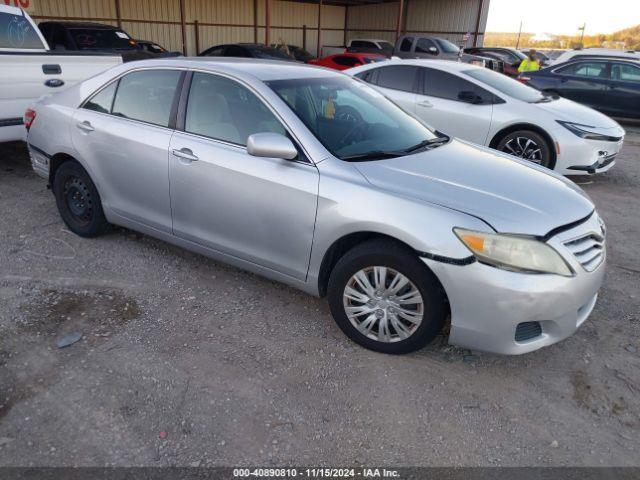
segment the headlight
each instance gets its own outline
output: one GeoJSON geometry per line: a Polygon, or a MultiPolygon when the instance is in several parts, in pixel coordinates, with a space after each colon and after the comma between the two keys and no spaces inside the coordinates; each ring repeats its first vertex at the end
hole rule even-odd
{"type": "Polygon", "coordinates": [[[518,272],[551,273],[566,276],[572,276],[573,272],[558,252],[547,244],[532,238],[487,233],[455,228],[454,232],[480,262],[488,264],[495,267],[518,272]]]}
{"type": "Polygon", "coordinates": [[[581,138],[592,140],[606,141],[610,141],[614,142],[620,140],[620,138],[601,134],[588,130],[597,127],[582,124],[558,120],[555,121],[576,135],[581,138]]]}

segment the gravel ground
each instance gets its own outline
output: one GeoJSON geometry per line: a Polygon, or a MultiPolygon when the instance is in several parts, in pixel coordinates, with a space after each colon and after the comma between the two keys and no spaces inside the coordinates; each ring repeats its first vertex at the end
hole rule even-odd
{"type": "Polygon", "coordinates": [[[400,357],[377,354],[355,346],[337,328],[324,301],[121,228],[99,239],[85,240],[65,230],[46,185],[32,173],[22,145],[0,146],[0,465],[27,466],[286,465],[490,466],[495,465],[640,465],[640,337],[640,195],[640,129],[628,141],[616,167],[609,174],[581,181],[609,225],[609,268],[596,310],[578,333],[560,344],[517,358],[471,352],[448,346],[443,337],[418,353],[400,357]],[[82,340],[63,350],[55,342],[74,330],[83,332],[82,340]]]}

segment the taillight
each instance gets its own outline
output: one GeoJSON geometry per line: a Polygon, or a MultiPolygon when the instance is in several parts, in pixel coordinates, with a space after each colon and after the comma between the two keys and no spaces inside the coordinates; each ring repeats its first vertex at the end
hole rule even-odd
{"type": "Polygon", "coordinates": [[[36,111],[32,109],[27,109],[25,113],[23,118],[23,122],[28,132],[29,128],[30,129],[34,122],[36,118],[36,111]]]}

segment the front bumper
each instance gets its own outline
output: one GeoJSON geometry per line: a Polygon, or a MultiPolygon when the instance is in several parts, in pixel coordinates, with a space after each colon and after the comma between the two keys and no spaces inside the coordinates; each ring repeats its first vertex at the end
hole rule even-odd
{"type": "Polygon", "coordinates": [[[557,151],[559,145],[559,153],[557,156],[555,170],[559,173],[565,175],[585,175],[602,173],[612,168],[615,164],[615,160],[622,148],[624,140],[624,131],[621,129],[611,133],[617,135],[622,135],[621,139],[615,142],[611,141],[588,140],[581,138],[564,129],[555,131],[553,135],[557,137],[557,151]]]}
{"type": "Polygon", "coordinates": [[[603,250],[601,263],[591,273],[585,270],[564,243],[587,234],[591,230],[602,233],[595,213],[588,221],[551,239],[547,242],[563,255],[575,273],[573,277],[545,274],[529,274],[506,271],[476,262],[464,266],[445,263],[425,258],[423,260],[439,279],[448,295],[451,311],[451,328],[449,343],[463,347],[502,354],[524,354],[558,342],[573,334],[587,318],[594,308],[605,271],[606,254],[603,250]],[[537,322],[541,332],[536,336],[522,341],[516,341],[516,327],[524,322],[537,322]]]}

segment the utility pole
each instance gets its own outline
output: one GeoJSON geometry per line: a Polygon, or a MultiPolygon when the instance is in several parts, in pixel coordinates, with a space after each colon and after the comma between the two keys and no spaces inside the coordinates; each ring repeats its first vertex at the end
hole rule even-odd
{"type": "Polygon", "coordinates": [[[581,29],[581,35],[580,44],[581,48],[584,48],[584,44],[583,42],[586,26],[586,21],[581,28],[580,26],[579,29],[580,31],[581,29]]]}
{"type": "Polygon", "coordinates": [[[522,29],[523,23],[521,19],[520,24],[519,31],[517,39],[516,49],[519,49],[519,46],[522,29]]]}

